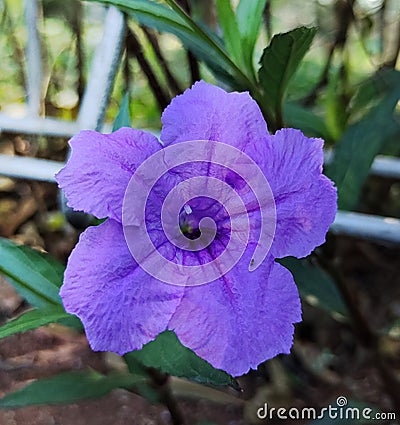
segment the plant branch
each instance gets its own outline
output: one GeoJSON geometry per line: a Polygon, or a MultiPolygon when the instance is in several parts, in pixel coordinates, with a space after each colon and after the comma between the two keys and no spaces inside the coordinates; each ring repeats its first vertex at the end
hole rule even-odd
{"type": "Polygon", "coordinates": [[[376,346],[376,337],[370,328],[369,325],[359,310],[355,301],[342,275],[339,270],[321,256],[316,253],[316,258],[323,268],[330,274],[338,289],[348,310],[353,328],[354,331],[360,341],[366,348],[370,348],[376,346]]]}
{"type": "Polygon", "coordinates": [[[355,19],[353,7],[356,0],[351,0],[345,1],[341,0],[337,0],[335,4],[335,11],[336,19],[339,25],[335,35],[335,38],[329,49],[327,60],[319,80],[311,92],[301,103],[305,106],[310,106],[314,104],[318,94],[328,83],[328,78],[329,72],[335,51],[338,50],[343,50],[347,40],[347,35],[351,24],[355,19]]]}
{"type": "Polygon", "coordinates": [[[80,105],[84,92],[85,88],[84,65],[84,58],[82,36],[82,17],[83,13],[81,1],[76,1],[73,10],[73,17],[71,23],[71,27],[72,31],[75,35],[76,39],[75,38],[77,61],[77,68],[78,74],[77,91],[80,105]]]}
{"type": "Polygon", "coordinates": [[[271,14],[271,0],[267,0],[266,3],[265,7],[263,11],[263,18],[267,35],[269,41],[270,40],[272,39],[272,33],[271,14]]]}
{"type": "Polygon", "coordinates": [[[170,99],[168,95],[164,90],[161,85],[151,66],[144,55],[142,49],[141,45],[139,41],[136,36],[130,28],[128,28],[127,33],[126,39],[127,53],[135,56],[138,62],[140,67],[145,75],[148,81],[153,94],[155,97],[160,110],[164,110],[168,105],[170,103],[170,99]]]}
{"type": "Polygon", "coordinates": [[[129,93],[131,84],[131,73],[129,61],[129,56],[127,51],[126,51],[124,56],[123,63],[123,80],[124,88],[123,92],[125,93],[129,93]]]}
{"type": "Polygon", "coordinates": [[[182,93],[183,89],[180,87],[179,83],[172,73],[163,55],[161,50],[156,36],[153,31],[148,28],[144,26],[140,26],[143,32],[150,43],[153,49],[155,55],[168,81],[168,83],[175,95],[182,93]]]}
{"type": "Polygon", "coordinates": [[[378,12],[378,27],[380,42],[380,54],[383,55],[385,51],[385,38],[386,18],[385,20],[387,5],[387,0],[383,0],[380,8],[378,12]]]}

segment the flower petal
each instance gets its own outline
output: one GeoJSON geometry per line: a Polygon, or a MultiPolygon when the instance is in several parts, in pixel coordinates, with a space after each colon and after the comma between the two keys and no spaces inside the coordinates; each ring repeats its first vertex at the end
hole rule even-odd
{"type": "Polygon", "coordinates": [[[248,272],[248,262],[250,257],[243,258],[238,266],[222,278],[207,285],[187,288],[183,299],[172,319],[169,328],[173,329],[182,343],[217,368],[222,369],[235,376],[243,375],[251,368],[256,368],[260,363],[281,353],[289,353],[293,342],[293,323],[301,321],[301,307],[297,288],[289,271],[269,258],[254,272],[248,272]]]}
{"type": "Polygon", "coordinates": [[[181,95],[174,98],[171,103],[164,111],[162,117],[163,128],[161,134],[161,139],[165,145],[184,141],[199,140],[211,140],[226,143],[244,151],[256,161],[256,153],[258,149],[263,149],[263,142],[268,136],[267,126],[258,105],[250,96],[248,92],[238,93],[239,92],[227,93],[222,89],[200,80],[181,95]]]}
{"type": "Polygon", "coordinates": [[[94,351],[113,351],[121,355],[135,349],[140,349],[142,345],[154,339],[160,332],[164,331],[181,298],[183,288],[162,283],[147,275],[134,261],[126,244],[121,224],[111,219],[96,227],[90,227],[81,235],[80,240],[70,256],[60,294],[67,312],[77,315],[83,322],[89,342],[94,351]]]}
{"type": "Polygon", "coordinates": [[[103,134],[93,131],[82,131],[70,140],[70,145],[72,149],[72,153],[66,165],[56,176],[59,185],[64,191],[68,200],[68,205],[77,210],[81,210],[94,215],[99,218],[108,217],[121,222],[122,204],[125,191],[131,177],[139,165],[148,157],[160,149],[161,145],[155,137],[149,133],[129,128],[123,128],[111,134],[103,134]]]}
{"type": "Polygon", "coordinates": [[[268,150],[262,168],[273,192],[275,200],[277,217],[276,230],[270,253],[276,258],[281,258],[286,256],[305,257],[316,247],[324,243],[326,234],[336,214],[337,194],[332,182],[322,174],[323,156],[323,140],[304,137],[301,131],[292,129],[282,129],[268,140],[268,150]]]}

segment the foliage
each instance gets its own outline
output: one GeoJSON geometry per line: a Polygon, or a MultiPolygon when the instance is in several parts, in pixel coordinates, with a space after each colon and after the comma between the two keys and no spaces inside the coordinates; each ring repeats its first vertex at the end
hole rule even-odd
{"type": "Polygon", "coordinates": [[[0,408],[14,408],[37,404],[46,404],[69,403],[89,398],[97,398],[105,395],[115,388],[125,388],[130,389],[142,384],[146,381],[143,377],[138,377],[128,374],[121,374],[116,373],[105,376],[92,370],[79,372],[67,372],[54,377],[48,378],[33,382],[24,388],[14,393],[9,394],[0,400],[0,408]]]}

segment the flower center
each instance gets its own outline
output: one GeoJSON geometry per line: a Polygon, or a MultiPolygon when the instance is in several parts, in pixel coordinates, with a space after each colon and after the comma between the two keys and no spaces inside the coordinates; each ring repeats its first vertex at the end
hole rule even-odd
{"type": "Polygon", "coordinates": [[[193,240],[198,239],[201,235],[199,227],[199,219],[192,210],[189,205],[185,205],[180,214],[179,221],[180,228],[182,232],[188,239],[193,240]]]}

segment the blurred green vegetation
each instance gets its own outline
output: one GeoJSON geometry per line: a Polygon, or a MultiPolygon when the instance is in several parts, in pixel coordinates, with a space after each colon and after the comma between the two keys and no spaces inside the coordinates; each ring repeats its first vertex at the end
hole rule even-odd
{"type": "MultiPolygon", "coordinates": [[[[313,135],[323,135],[329,144],[340,139],[348,123],[356,119],[362,108],[352,108],[351,100],[363,82],[385,63],[393,62],[396,51],[396,39],[399,8],[395,1],[367,0],[348,2],[341,0],[308,0],[300,4],[292,0],[273,0],[268,2],[263,22],[256,46],[254,58],[259,58],[265,45],[270,41],[272,34],[287,31],[300,25],[317,26],[318,32],[311,49],[290,83],[287,100],[306,107],[316,115],[308,123],[303,110],[295,109],[298,114],[288,113],[287,125],[304,122],[303,130],[313,135]]],[[[38,24],[42,45],[42,52],[45,111],[46,115],[72,119],[76,117],[93,51],[101,36],[104,9],[96,3],[82,3],[77,0],[58,1],[54,0],[43,0],[40,4],[40,17],[38,24]]],[[[26,40],[26,33],[22,0],[3,0],[0,4],[0,61],[2,70],[0,76],[0,109],[16,114],[21,113],[25,99],[25,69],[24,48],[26,40]]],[[[128,85],[131,96],[130,110],[134,126],[158,129],[160,125],[160,108],[141,66],[128,47],[118,74],[106,118],[112,122],[128,85]]],[[[152,32],[164,60],[180,90],[190,86],[191,78],[186,52],[177,38],[173,34],[152,32]]],[[[134,20],[130,20],[129,25],[139,42],[145,57],[168,100],[177,94],[146,33],[134,20]]],[[[196,19],[220,34],[214,2],[209,0],[191,0],[192,12],[196,19]]],[[[200,65],[201,76],[207,80],[216,81],[204,65],[200,65]]]]}

